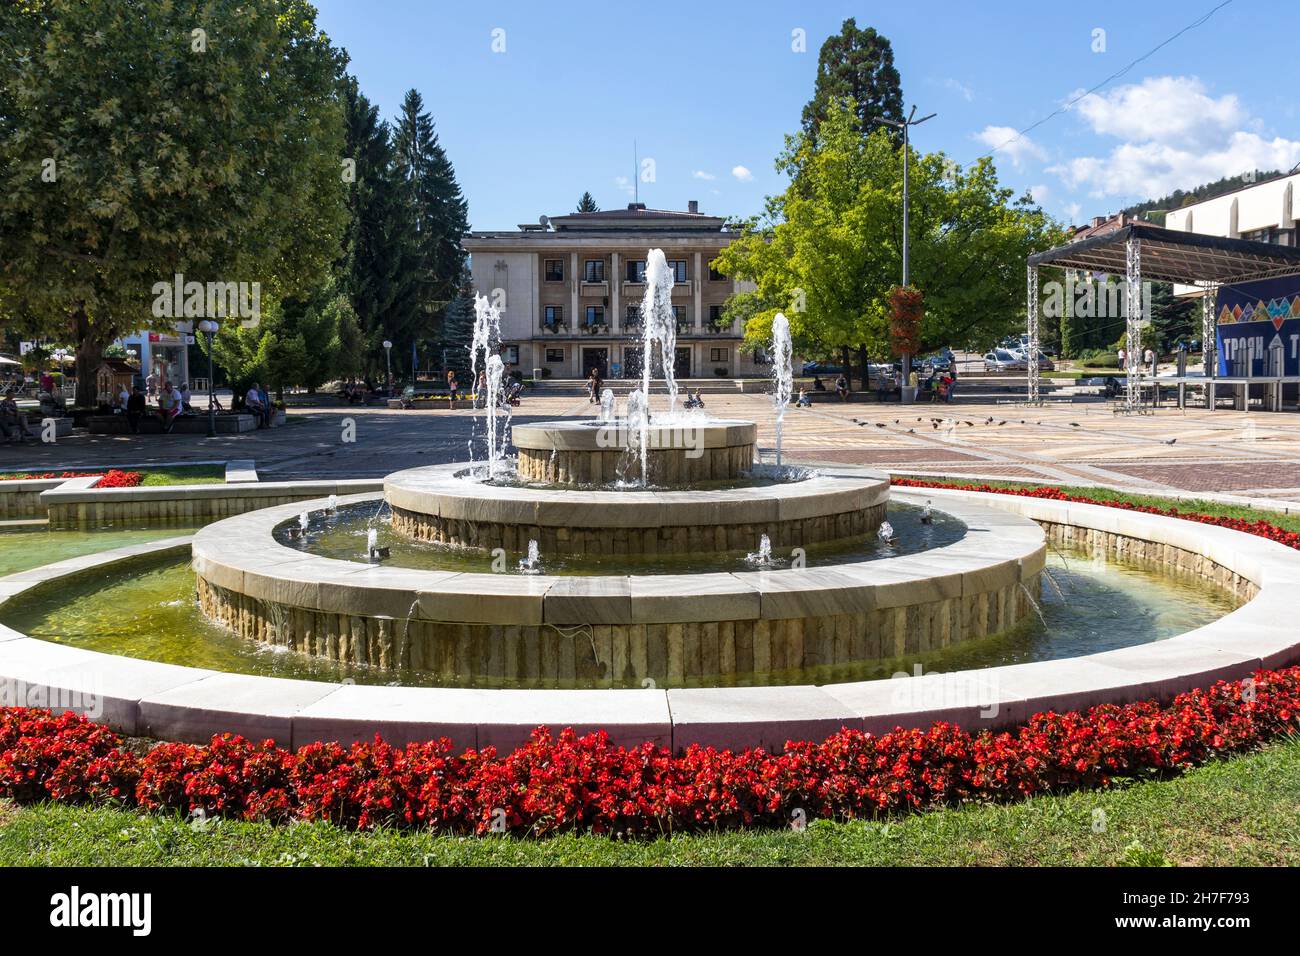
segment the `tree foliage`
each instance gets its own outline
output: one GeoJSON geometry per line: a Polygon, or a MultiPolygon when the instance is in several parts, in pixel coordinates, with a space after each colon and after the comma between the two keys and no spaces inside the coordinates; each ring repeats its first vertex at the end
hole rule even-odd
{"type": "MultiPolygon", "coordinates": [[[[769,199],[763,216],[734,225],[741,235],[722,252],[716,264],[727,275],[755,283],[756,290],[733,297],[728,316],[747,315],[746,342],[751,347],[767,343],[772,315],[781,310],[788,316],[797,350],[813,355],[851,348],[880,357],[889,353],[889,292],[901,279],[903,153],[883,129],[864,137],[858,131],[858,110],[846,101],[828,110],[815,139],[805,132],[790,138],[776,168],[792,177],[785,192],[769,199]]],[[[1025,309],[1025,257],[1030,253],[1059,243],[1064,234],[1027,196],[1014,200],[1012,190],[1001,187],[989,158],[959,170],[941,154],[912,153],[910,159],[910,283],[924,295],[925,317],[918,334],[921,352],[942,346],[982,348],[1023,324],[1025,309]]]]}
{"type": "Polygon", "coordinates": [[[872,28],[858,29],[854,17],[843,21],[840,33],[827,38],[820,47],[813,99],[804,107],[802,119],[804,132],[814,135],[827,113],[845,101],[853,102],[857,128],[867,132],[875,119],[884,118],[900,122],[903,118],[903,99],[899,74],[894,66],[892,46],[889,40],[872,28]]]}
{"type": "Polygon", "coordinates": [[[0,292],[5,310],[36,333],[76,341],[83,403],[94,392],[93,369],[104,346],[118,335],[151,324],[171,326],[151,317],[152,286],[182,272],[188,280],[260,282],[264,300],[301,293],[336,258],[344,213],[339,157],[342,143],[338,87],[346,57],[316,28],[313,8],[301,0],[141,0],[110,4],[63,0],[28,0],[0,5],[0,34],[6,68],[0,72],[0,292]]]}
{"type": "Polygon", "coordinates": [[[578,203],[575,211],[578,213],[589,213],[601,211],[599,207],[589,191],[584,191],[578,203]]]}

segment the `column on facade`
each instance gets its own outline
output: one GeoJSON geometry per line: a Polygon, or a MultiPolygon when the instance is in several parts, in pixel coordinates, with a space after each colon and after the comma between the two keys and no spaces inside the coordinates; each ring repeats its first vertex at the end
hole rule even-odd
{"type": "Polygon", "coordinates": [[[1212,283],[1206,282],[1202,290],[1201,300],[1202,310],[1202,342],[1203,374],[1207,377],[1214,378],[1217,373],[1216,313],[1216,286],[1212,283]]]}
{"type": "Polygon", "coordinates": [[[572,313],[569,323],[569,329],[576,332],[580,329],[579,300],[579,257],[577,252],[571,252],[570,257],[570,268],[569,281],[571,293],[571,307],[572,313]]]}
{"type": "Polygon", "coordinates": [[[610,306],[612,314],[609,318],[610,328],[614,334],[618,334],[622,328],[622,319],[619,292],[620,288],[619,275],[619,257],[617,252],[610,252],[610,272],[607,277],[610,291],[610,306]]]}
{"type": "Polygon", "coordinates": [[[698,251],[694,253],[692,291],[694,302],[694,329],[697,334],[701,333],[703,328],[703,307],[702,298],[703,280],[701,272],[702,253],[698,251]]]}
{"type": "Polygon", "coordinates": [[[534,318],[534,336],[542,336],[545,332],[545,317],[541,307],[540,298],[542,277],[539,271],[539,257],[534,255],[529,257],[531,261],[529,278],[531,305],[531,312],[534,318]]]}

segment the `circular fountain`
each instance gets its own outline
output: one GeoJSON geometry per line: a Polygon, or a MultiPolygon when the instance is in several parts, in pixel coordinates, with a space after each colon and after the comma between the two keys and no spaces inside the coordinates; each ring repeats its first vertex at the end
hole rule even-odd
{"type": "MultiPolygon", "coordinates": [[[[666,407],[651,408],[649,363],[619,418],[610,392],[603,396],[598,420],[509,425],[509,404],[497,405],[503,368],[495,353],[500,318],[487,298],[478,298],[474,342],[486,352],[485,461],[407,469],[386,477],[383,494],[345,503],[345,510],[295,522],[301,507],[272,509],[211,525],[195,535],[192,557],[204,614],[247,638],[342,662],[432,673],[442,683],[461,686],[614,687],[706,685],[888,658],[1004,632],[1030,612],[1045,556],[1044,534],[1035,523],[967,504],[953,506],[938,538],[903,510],[890,513],[914,540],[902,541],[885,520],[890,498],[888,477],[859,467],[807,469],[781,463],[782,422],[791,391],[790,330],[782,315],[773,321],[777,463],[758,463],[754,422],[709,418],[699,409],[679,408],[670,360],[664,363],[666,407]],[[313,539],[341,534],[367,543],[343,554],[314,551],[313,539]],[[404,567],[406,550],[434,549],[430,567],[404,567]],[[390,516],[389,544],[377,547],[377,525],[385,508],[390,516]],[[511,438],[518,455],[505,456],[511,438]]],[[[648,255],[644,317],[646,361],[674,355],[670,270],[658,249],[648,255]]]]}

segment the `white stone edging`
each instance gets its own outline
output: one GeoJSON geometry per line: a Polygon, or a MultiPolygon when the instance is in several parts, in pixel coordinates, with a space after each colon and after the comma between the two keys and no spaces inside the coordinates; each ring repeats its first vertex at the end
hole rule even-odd
{"type": "MultiPolygon", "coordinates": [[[[97,694],[99,717],[124,733],[197,741],[226,730],[297,747],[316,740],[363,741],[377,732],[396,743],[447,735],[457,747],[516,747],[539,723],[586,732],[605,728],[616,742],[630,745],[646,740],[679,748],[691,743],[779,748],[787,739],[821,739],[845,726],[878,733],[896,726],[924,726],[942,718],[973,730],[1014,723],[1036,712],[1171,696],[1222,679],[1242,679],[1258,668],[1284,667],[1300,658],[1300,636],[1290,621],[1300,577],[1300,554],[1284,545],[1224,528],[1105,507],[1004,495],[925,489],[918,494],[937,503],[964,496],[1013,514],[1160,542],[1203,555],[1258,585],[1258,595],[1239,609],[1203,627],[1163,641],[1081,657],[903,679],[816,686],[642,690],[493,690],[389,687],[315,682],[223,673],[102,654],[31,638],[0,626],[0,683],[12,703],[15,691],[97,694]]],[[[184,548],[186,539],[173,539],[79,558],[0,579],[0,602],[28,588],[142,556],[184,548]]]]}

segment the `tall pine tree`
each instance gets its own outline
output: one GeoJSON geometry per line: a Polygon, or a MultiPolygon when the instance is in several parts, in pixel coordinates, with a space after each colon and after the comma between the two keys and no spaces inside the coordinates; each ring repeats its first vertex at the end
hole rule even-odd
{"type": "Polygon", "coordinates": [[[359,91],[355,77],[347,77],[344,92],[346,130],[345,158],[355,161],[355,177],[348,194],[349,224],[344,240],[340,286],[350,301],[355,318],[357,355],[349,373],[378,377],[384,364],[381,343],[417,326],[422,318],[421,254],[417,241],[416,210],[396,169],[396,157],[387,123],[380,120],[378,110],[359,91]]]}
{"type": "Polygon", "coordinates": [[[840,34],[829,36],[820,48],[813,99],[803,109],[803,128],[813,136],[834,102],[846,100],[853,101],[859,130],[869,134],[874,119],[885,118],[900,122],[903,118],[903,100],[900,77],[894,65],[891,42],[872,27],[859,30],[853,17],[843,22],[840,34]]]}
{"type": "Polygon", "coordinates": [[[446,306],[458,294],[465,263],[461,241],[468,229],[467,208],[450,161],[439,142],[431,119],[418,92],[412,88],[406,94],[394,129],[395,170],[401,184],[403,198],[414,212],[417,267],[412,271],[417,285],[418,315],[411,327],[393,330],[394,354],[410,354],[412,341],[436,341],[446,306]]]}
{"type": "Polygon", "coordinates": [[[589,191],[584,191],[575,211],[579,213],[590,213],[599,211],[599,207],[589,191]]]}

